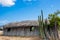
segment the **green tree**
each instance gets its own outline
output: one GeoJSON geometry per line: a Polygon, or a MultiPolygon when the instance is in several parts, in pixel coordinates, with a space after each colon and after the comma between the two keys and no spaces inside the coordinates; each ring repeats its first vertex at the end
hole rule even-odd
{"type": "Polygon", "coordinates": [[[50,23],[49,25],[51,28],[50,32],[51,31],[52,32],[55,39],[53,40],[57,40],[58,36],[58,30],[60,27],[60,17],[58,16],[60,13],[60,11],[58,11],[52,14],[49,14],[48,18],[50,23]]]}
{"type": "Polygon", "coordinates": [[[58,29],[60,26],[60,17],[58,16],[60,13],[60,11],[58,11],[52,14],[49,14],[48,18],[50,23],[50,25],[52,28],[55,24],[55,20],[57,23],[58,29]]]}

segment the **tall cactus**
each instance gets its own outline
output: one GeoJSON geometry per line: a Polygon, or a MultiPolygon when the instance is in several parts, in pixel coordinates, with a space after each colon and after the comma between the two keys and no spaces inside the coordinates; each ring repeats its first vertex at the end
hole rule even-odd
{"type": "Polygon", "coordinates": [[[43,11],[41,9],[41,16],[38,16],[39,26],[40,35],[43,39],[45,37],[44,33],[43,24],[44,26],[43,21],[43,11]]]}
{"type": "Polygon", "coordinates": [[[39,36],[41,36],[41,16],[38,16],[39,28],[38,27],[39,31],[39,36]]]}
{"type": "Polygon", "coordinates": [[[43,17],[43,10],[41,10],[41,14],[42,20],[42,33],[43,31],[42,35],[43,33],[43,38],[45,38],[44,28],[45,30],[44,26],[43,17]]]}
{"type": "Polygon", "coordinates": [[[42,29],[43,31],[42,25],[41,16],[38,16],[39,28],[39,33],[40,37],[44,38],[43,37],[43,33],[42,29]]]}

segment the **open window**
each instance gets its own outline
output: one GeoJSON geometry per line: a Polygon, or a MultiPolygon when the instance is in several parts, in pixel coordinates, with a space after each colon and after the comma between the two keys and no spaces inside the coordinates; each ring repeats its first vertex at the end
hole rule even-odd
{"type": "Polygon", "coordinates": [[[7,32],[10,32],[11,30],[11,28],[9,28],[8,27],[7,32]]]}
{"type": "Polygon", "coordinates": [[[30,31],[33,31],[35,29],[32,25],[30,28],[30,31]]]}

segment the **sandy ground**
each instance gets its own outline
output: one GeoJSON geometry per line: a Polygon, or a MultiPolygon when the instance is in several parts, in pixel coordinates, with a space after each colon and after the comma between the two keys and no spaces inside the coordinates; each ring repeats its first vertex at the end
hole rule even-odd
{"type": "Polygon", "coordinates": [[[23,37],[11,36],[2,36],[3,32],[1,30],[0,33],[0,40],[42,40],[38,37],[23,37]]]}
{"type": "Polygon", "coordinates": [[[14,37],[4,36],[0,36],[0,40],[40,40],[40,38],[38,37],[14,37]]]}
{"type": "MultiPolygon", "coordinates": [[[[0,40],[42,40],[38,37],[24,37],[12,36],[2,36],[3,32],[1,30],[0,33],[0,40]]],[[[58,32],[59,34],[59,39],[60,37],[60,31],[58,32]]]]}
{"type": "Polygon", "coordinates": [[[0,35],[3,35],[3,31],[0,31],[0,35]]]}

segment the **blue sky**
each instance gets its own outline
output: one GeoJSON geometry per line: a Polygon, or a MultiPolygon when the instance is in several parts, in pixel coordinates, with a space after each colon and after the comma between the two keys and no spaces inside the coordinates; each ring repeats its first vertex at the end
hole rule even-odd
{"type": "Polygon", "coordinates": [[[44,13],[44,18],[48,17],[48,14],[52,13],[58,10],[60,10],[60,0],[1,0],[3,1],[0,0],[0,25],[3,25],[10,22],[14,22],[26,20],[37,20],[37,19],[40,14],[40,10],[42,9],[44,13]]]}

